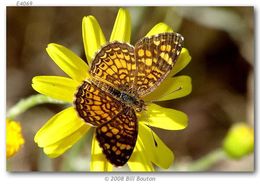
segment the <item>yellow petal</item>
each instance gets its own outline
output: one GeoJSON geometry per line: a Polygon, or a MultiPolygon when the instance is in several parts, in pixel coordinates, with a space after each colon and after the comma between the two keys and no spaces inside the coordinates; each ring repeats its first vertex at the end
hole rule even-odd
{"type": "Polygon", "coordinates": [[[188,118],[186,114],[180,111],[175,110],[173,109],[165,108],[155,104],[149,104],[147,107],[147,111],[143,112],[140,118],[139,119],[139,123],[144,124],[151,126],[168,130],[180,130],[185,128],[188,124],[188,118]]]}
{"type": "Polygon", "coordinates": [[[127,163],[130,170],[132,171],[143,172],[143,171],[148,172],[154,171],[154,168],[151,162],[148,157],[150,155],[145,153],[145,149],[143,144],[140,138],[138,137],[136,144],[136,145],[132,154],[130,158],[127,163]]]}
{"type": "Polygon", "coordinates": [[[169,84],[169,87],[162,95],[158,100],[159,101],[169,100],[178,98],[183,97],[191,93],[192,89],[191,78],[188,76],[180,76],[176,77],[170,79],[172,79],[171,84],[169,84]]]}
{"type": "Polygon", "coordinates": [[[173,153],[163,142],[150,128],[146,126],[141,124],[140,126],[139,124],[139,134],[140,138],[143,143],[145,148],[146,154],[149,154],[149,156],[147,156],[150,160],[158,166],[162,168],[167,169],[172,165],[174,159],[174,155],[173,153]]]}
{"type": "Polygon", "coordinates": [[[34,140],[38,145],[40,147],[45,147],[53,144],[69,136],[73,133],[80,129],[82,126],[86,126],[86,128],[90,128],[90,126],[89,126],[82,121],[79,117],[76,111],[73,107],[70,107],[66,109],[53,116],[37,133],[35,136],[34,140]]]}
{"type": "Polygon", "coordinates": [[[72,102],[76,90],[78,86],[79,86],[77,82],[72,80],[73,79],[63,77],[55,76],[37,76],[32,79],[32,86],[36,91],[40,93],[62,101],[72,102]]]}
{"type": "Polygon", "coordinates": [[[153,92],[148,95],[143,99],[146,101],[162,101],[174,99],[178,98],[183,97],[191,93],[192,88],[191,79],[189,76],[176,76],[178,77],[168,78],[162,82],[160,86],[153,92]]]}
{"type": "Polygon", "coordinates": [[[89,65],[91,65],[92,60],[95,54],[100,48],[100,47],[106,43],[106,40],[104,35],[101,29],[99,24],[95,18],[96,17],[90,16],[86,16],[88,17],[84,17],[82,23],[82,30],[83,40],[85,52],[87,59],[89,65]]]}
{"type": "Polygon", "coordinates": [[[176,62],[176,63],[170,73],[169,73],[168,77],[174,76],[176,74],[188,65],[191,60],[191,57],[188,50],[186,48],[182,48],[182,49],[181,53],[176,62]]]}
{"type": "Polygon", "coordinates": [[[90,170],[91,171],[103,172],[112,171],[113,169],[113,165],[108,162],[99,145],[99,143],[96,138],[94,133],[92,141],[91,154],[90,170]]]}
{"type": "Polygon", "coordinates": [[[126,9],[120,8],[118,12],[117,17],[115,21],[113,29],[111,34],[110,41],[118,41],[130,43],[131,31],[131,19],[129,13],[126,9]]]}
{"type": "Polygon", "coordinates": [[[167,32],[173,32],[172,28],[166,24],[161,22],[162,23],[159,23],[152,28],[146,35],[146,37],[162,33],[167,32]]]}
{"type": "Polygon", "coordinates": [[[84,124],[78,129],[69,135],[57,142],[48,146],[44,147],[44,152],[47,156],[51,158],[55,158],[61,155],[67,150],[73,146],[76,142],[88,132],[90,128],[88,125],[84,124]]]}
{"type": "Polygon", "coordinates": [[[65,47],[64,46],[52,43],[48,45],[47,49],[46,49],[49,55],[58,66],[67,74],[73,79],[80,82],[84,80],[89,77],[89,72],[88,74],[89,68],[86,62],[83,61],[83,60],[70,50],[65,47]]]}

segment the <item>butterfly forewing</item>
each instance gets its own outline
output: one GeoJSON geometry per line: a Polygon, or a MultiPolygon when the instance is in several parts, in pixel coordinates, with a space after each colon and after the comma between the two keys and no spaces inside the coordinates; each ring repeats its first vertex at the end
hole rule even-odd
{"type": "Polygon", "coordinates": [[[149,93],[150,93],[162,82],[173,67],[180,53],[182,48],[183,38],[182,36],[176,33],[162,33],[164,34],[155,35],[150,37],[146,37],[137,42],[135,46],[135,57],[137,68],[137,72],[135,79],[135,91],[138,97],[143,97],[149,93]]]}
{"type": "Polygon", "coordinates": [[[129,107],[125,107],[121,113],[120,113],[110,121],[105,124],[99,126],[96,130],[96,137],[99,142],[102,149],[106,157],[113,165],[118,166],[123,166],[127,162],[131,155],[135,146],[136,141],[137,137],[138,128],[137,123],[137,118],[134,110],[129,107]]]}
{"type": "Polygon", "coordinates": [[[122,91],[129,91],[133,85],[135,74],[136,66],[134,56],[134,50],[133,46],[123,43],[118,42],[114,42],[108,44],[101,49],[96,55],[94,59],[91,64],[90,72],[93,77],[100,81],[103,81],[109,84],[122,91]]]}

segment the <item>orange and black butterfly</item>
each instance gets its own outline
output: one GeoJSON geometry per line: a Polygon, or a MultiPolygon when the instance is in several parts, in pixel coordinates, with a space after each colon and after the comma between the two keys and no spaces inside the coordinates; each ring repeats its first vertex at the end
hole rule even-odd
{"type": "Polygon", "coordinates": [[[143,99],[146,95],[152,92],[166,77],[173,67],[182,49],[183,42],[183,38],[180,34],[174,33],[162,33],[162,34],[146,37],[140,40],[133,46],[129,44],[115,41],[104,46],[96,55],[91,63],[90,73],[92,79],[85,80],[79,88],[75,96],[75,107],[79,115],[86,123],[96,127],[96,137],[108,161],[116,166],[123,166],[129,159],[132,153],[136,143],[138,132],[138,128],[136,112],[141,112],[145,107],[143,99]]]}

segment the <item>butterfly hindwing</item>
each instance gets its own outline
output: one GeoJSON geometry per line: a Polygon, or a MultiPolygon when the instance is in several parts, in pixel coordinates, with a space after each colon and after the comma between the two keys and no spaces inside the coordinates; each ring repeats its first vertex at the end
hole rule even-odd
{"type": "Polygon", "coordinates": [[[111,96],[111,95],[99,88],[95,85],[86,81],[85,80],[81,86],[80,86],[76,95],[75,96],[75,102],[74,100],[75,107],[79,115],[85,122],[90,124],[94,126],[98,126],[109,121],[114,117],[122,110],[122,106],[121,102],[120,102],[111,96]]]}
{"type": "Polygon", "coordinates": [[[137,119],[135,112],[131,107],[127,107],[112,120],[105,124],[99,126],[96,130],[96,137],[99,142],[101,148],[102,148],[103,152],[110,163],[116,166],[123,166],[127,162],[131,155],[135,146],[136,141],[138,132],[137,119]]]}

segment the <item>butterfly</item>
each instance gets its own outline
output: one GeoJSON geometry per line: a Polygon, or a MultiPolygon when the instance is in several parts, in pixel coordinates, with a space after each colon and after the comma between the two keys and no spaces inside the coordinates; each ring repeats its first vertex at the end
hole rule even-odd
{"type": "Polygon", "coordinates": [[[95,135],[104,154],[109,162],[115,166],[123,166],[130,158],[136,143],[138,132],[138,122],[136,113],[145,110],[145,105],[143,98],[157,88],[170,72],[182,50],[184,38],[179,33],[162,33],[160,34],[142,38],[133,46],[129,44],[116,41],[107,44],[98,51],[91,63],[89,72],[92,77],[84,81],[76,91],[74,105],[80,117],[88,124],[96,127],[95,135]]]}

